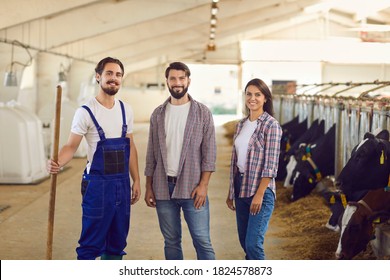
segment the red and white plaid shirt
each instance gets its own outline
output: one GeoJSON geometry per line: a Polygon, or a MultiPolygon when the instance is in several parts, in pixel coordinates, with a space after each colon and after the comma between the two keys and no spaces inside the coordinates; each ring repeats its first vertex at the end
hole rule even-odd
{"type": "MultiPolygon", "coordinates": [[[[191,105],[184,133],[183,145],[179,162],[179,167],[176,185],[171,198],[184,199],[190,199],[193,189],[199,184],[202,172],[214,172],[216,163],[216,148],[215,129],[212,115],[209,109],[204,105],[196,101],[189,95],[191,105]]],[[[167,179],[167,152],[166,147],[165,116],[166,106],[170,99],[170,96],[165,102],[154,110],[150,119],[149,137],[146,158],[145,176],[153,177],[153,182],[152,186],[156,200],[170,200],[167,179]]]]}
{"type": "MultiPolygon", "coordinates": [[[[276,190],[275,179],[277,172],[280,150],[280,142],[282,134],[282,130],[277,120],[266,112],[265,112],[257,119],[257,126],[249,141],[246,162],[246,169],[243,177],[241,189],[239,197],[250,197],[255,194],[259,186],[261,178],[266,177],[272,178],[268,186],[274,193],[276,196],[276,190]]],[[[232,157],[231,157],[230,180],[229,198],[234,200],[234,177],[239,171],[237,165],[237,158],[235,146],[233,145],[232,157]]],[[[241,130],[247,118],[243,118],[237,125],[234,137],[234,141],[241,130]]]]}

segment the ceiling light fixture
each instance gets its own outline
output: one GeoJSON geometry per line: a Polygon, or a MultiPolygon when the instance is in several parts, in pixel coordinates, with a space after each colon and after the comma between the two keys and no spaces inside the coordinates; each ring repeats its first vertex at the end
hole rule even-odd
{"type": "Polygon", "coordinates": [[[15,87],[19,84],[17,84],[17,79],[16,74],[13,70],[14,62],[14,44],[12,44],[11,59],[10,71],[9,72],[5,72],[4,82],[4,86],[7,87],[15,87]]]}
{"type": "Polygon", "coordinates": [[[216,2],[213,2],[211,8],[211,13],[212,15],[216,15],[218,12],[218,7],[216,2]]]}
{"type": "Polygon", "coordinates": [[[208,45],[207,46],[207,51],[215,51],[216,49],[216,48],[215,44],[210,41],[208,45]]]}
{"type": "Polygon", "coordinates": [[[217,14],[219,10],[217,3],[220,1],[218,0],[212,0],[211,7],[211,12],[210,10],[211,15],[210,22],[210,26],[209,41],[207,45],[207,51],[214,51],[216,50],[215,39],[216,35],[217,19],[217,14]]]}
{"type": "Polygon", "coordinates": [[[5,73],[4,82],[4,86],[7,87],[16,87],[18,85],[17,80],[16,73],[12,71],[12,67],[11,70],[11,71],[5,73]]]}
{"type": "Polygon", "coordinates": [[[60,66],[60,70],[58,74],[58,78],[59,76],[58,81],[61,82],[66,82],[67,80],[67,72],[63,64],[61,62],[60,66]]]}
{"type": "Polygon", "coordinates": [[[210,24],[212,25],[216,25],[217,21],[217,19],[216,15],[212,15],[210,20],[210,24]]]}
{"type": "Polygon", "coordinates": [[[18,64],[24,67],[31,65],[32,59],[32,57],[27,47],[26,47],[21,43],[16,40],[12,42],[11,58],[10,71],[6,72],[5,71],[4,82],[4,86],[7,87],[14,87],[18,86],[16,73],[14,70],[14,64],[18,64]],[[26,50],[29,56],[29,61],[25,64],[21,63],[17,61],[14,61],[14,48],[15,44],[17,44],[22,47],[26,50]]]}

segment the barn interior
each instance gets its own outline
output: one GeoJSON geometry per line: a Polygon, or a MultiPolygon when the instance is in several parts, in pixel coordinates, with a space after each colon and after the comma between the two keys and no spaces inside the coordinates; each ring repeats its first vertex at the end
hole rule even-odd
{"type": "MultiPolygon", "coordinates": [[[[116,57],[124,63],[125,73],[118,97],[134,107],[135,124],[134,135],[139,154],[141,186],[145,186],[144,171],[149,118],[154,108],[169,98],[164,75],[165,68],[171,61],[184,61],[192,70],[191,95],[208,106],[213,113],[218,141],[217,172],[211,177],[210,190],[212,238],[218,259],[239,260],[244,257],[236,232],[235,217],[225,205],[229,182],[232,131],[237,120],[243,117],[243,88],[248,80],[257,77],[265,81],[273,91],[276,117],[282,125],[298,116],[300,122],[307,119],[308,127],[317,119],[325,121],[325,131],[337,124],[334,177],[338,175],[348,160],[352,150],[363,138],[366,133],[390,128],[390,1],[386,0],[184,0],[74,0],[70,1],[49,0],[27,1],[1,1],[0,22],[0,233],[0,260],[42,260],[46,258],[46,240],[50,191],[50,177],[46,171],[46,161],[53,151],[53,134],[56,92],[59,85],[62,90],[62,105],[60,146],[66,143],[75,110],[98,92],[93,69],[98,61],[107,56],[116,57]]],[[[278,183],[278,202],[265,243],[268,260],[333,260],[340,233],[325,227],[331,213],[326,201],[316,191],[294,203],[290,200],[291,188],[285,188],[281,179],[278,183]]],[[[72,162],[58,175],[53,250],[53,260],[75,260],[75,249],[81,226],[80,176],[85,166],[86,146],[83,142],[72,162]]],[[[163,239],[159,230],[156,213],[141,200],[132,208],[131,229],[128,239],[128,260],[163,260],[163,239]]],[[[188,231],[184,230],[183,245],[187,259],[196,259],[188,231]]],[[[390,232],[388,228],[382,232],[381,257],[390,253],[390,232]]],[[[357,259],[378,259],[378,246],[358,255],[357,259]]]]}

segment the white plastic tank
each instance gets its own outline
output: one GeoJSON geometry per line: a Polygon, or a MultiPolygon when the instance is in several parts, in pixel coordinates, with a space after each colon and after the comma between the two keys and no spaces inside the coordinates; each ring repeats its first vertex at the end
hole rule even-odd
{"type": "Polygon", "coordinates": [[[33,184],[49,177],[46,171],[46,159],[44,151],[44,147],[42,133],[42,124],[40,120],[37,116],[18,104],[14,100],[5,104],[0,102],[0,129],[1,133],[0,142],[0,184],[33,184]]]}

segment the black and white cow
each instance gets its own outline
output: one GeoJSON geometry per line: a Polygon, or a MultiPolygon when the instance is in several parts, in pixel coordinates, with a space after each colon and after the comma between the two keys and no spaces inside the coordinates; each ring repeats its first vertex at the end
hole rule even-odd
{"type": "Polygon", "coordinates": [[[306,147],[310,147],[307,145],[314,142],[318,139],[324,135],[325,121],[316,119],[311,125],[309,129],[302,135],[301,135],[291,147],[289,151],[287,152],[285,157],[288,159],[288,163],[286,167],[287,173],[284,183],[284,187],[292,187],[291,177],[294,169],[295,169],[297,162],[301,160],[303,155],[306,154],[306,147]]]}
{"type": "Polygon", "coordinates": [[[389,130],[383,130],[375,136],[370,133],[366,133],[363,141],[352,150],[351,157],[343,168],[336,180],[336,184],[344,193],[348,194],[354,191],[381,188],[386,185],[389,179],[390,169],[390,153],[389,130]]]}
{"type": "Polygon", "coordinates": [[[354,147],[351,158],[344,167],[340,174],[336,183],[337,187],[336,190],[321,192],[327,202],[332,214],[326,226],[328,228],[337,231],[339,230],[340,218],[343,214],[347,201],[358,201],[364,197],[370,189],[383,187],[386,183],[390,173],[382,169],[385,172],[377,172],[376,170],[380,171],[382,166],[386,169],[386,161],[388,161],[385,150],[388,150],[386,142],[389,136],[387,130],[383,130],[375,136],[376,140],[372,139],[375,137],[370,133],[367,133],[364,140],[354,147]],[[383,164],[380,164],[381,160],[380,160],[383,151],[383,164]],[[380,182],[379,184],[375,182],[380,182]]]}
{"type": "Polygon", "coordinates": [[[278,169],[276,180],[283,180],[287,174],[286,170],[287,160],[286,154],[290,149],[291,145],[293,145],[299,137],[305,133],[308,130],[307,125],[307,119],[299,123],[299,117],[297,116],[292,120],[286,123],[281,126],[283,131],[280,147],[280,151],[278,169]]]}
{"type": "Polygon", "coordinates": [[[337,259],[351,259],[361,252],[365,250],[368,244],[375,236],[373,235],[375,226],[374,222],[379,218],[381,223],[386,222],[390,217],[390,190],[384,187],[369,191],[362,199],[357,202],[349,202],[342,217],[341,228],[341,232],[337,249],[335,254],[337,259]]]}
{"type": "Polygon", "coordinates": [[[353,192],[348,196],[339,190],[335,189],[337,190],[332,190],[324,191],[320,193],[325,200],[327,205],[331,212],[331,214],[325,226],[327,228],[334,231],[339,232],[341,225],[341,218],[347,205],[348,201],[357,201],[363,198],[367,194],[368,190],[361,190],[353,192]]]}
{"type": "Polygon", "coordinates": [[[334,175],[335,163],[335,138],[336,124],[334,124],[323,137],[321,137],[312,143],[310,143],[310,156],[305,157],[304,160],[298,161],[292,175],[293,193],[292,191],[291,200],[295,201],[309,194],[315,187],[318,182],[323,178],[330,175],[334,175]]]}

